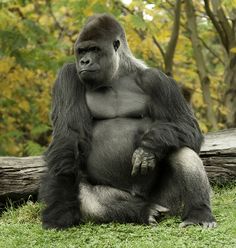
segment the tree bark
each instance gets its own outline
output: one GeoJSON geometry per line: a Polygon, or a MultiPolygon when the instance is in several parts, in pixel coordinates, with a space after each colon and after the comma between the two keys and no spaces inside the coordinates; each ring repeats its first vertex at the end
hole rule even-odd
{"type": "MultiPolygon", "coordinates": [[[[14,157],[0,157],[0,201],[4,201],[7,197],[13,199],[27,198],[31,195],[37,195],[38,190],[40,183],[40,179],[46,170],[42,155],[37,157],[24,157],[20,158],[14,157]]],[[[236,181],[236,129],[233,129],[210,133],[206,135],[205,142],[202,147],[200,155],[202,159],[209,178],[212,183],[224,184],[232,181],[236,181]]]]}
{"type": "Polygon", "coordinates": [[[236,182],[236,129],[229,129],[225,130],[216,132],[212,132],[206,135],[204,143],[201,149],[200,156],[202,160],[208,175],[209,179],[211,183],[224,184],[232,181],[236,182]]]}
{"type": "Polygon", "coordinates": [[[187,17],[187,22],[188,30],[190,33],[190,38],[192,43],[193,51],[195,59],[199,77],[200,79],[204,102],[206,106],[207,110],[207,118],[211,125],[214,130],[217,130],[217,123],[216,119],[212,106],[213,106],[211,98],[210,89],[210,80],[208,76],[207,70],[202,51],[200,41],[198,37],[197,25],[196,20],[195,11],[192,0],[185,0],[186,13],[187,17]]]}
{"type": "Polygon", "coordinates": [[[30,195],[34,195],[37,194],[40,182],[41,177],[46,170],[45,164],[42,156],[33,156],[31,157],[24,157],[20,158],[16,157],[0,157],[0,201],[8,197],[12,199],[26,198],[30,195]]]}

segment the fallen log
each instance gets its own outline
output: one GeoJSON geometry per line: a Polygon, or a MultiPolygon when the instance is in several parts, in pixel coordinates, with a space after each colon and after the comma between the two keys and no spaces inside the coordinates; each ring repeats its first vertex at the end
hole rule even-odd
{"type": "Polygon", "coordinates": [[[211,183],[224,184],[230,182],[236,181],[236,129],[230,129],[226,130],[221,131],[208,133],[205,137],[204,143],[201,148],[200,157],[201,157],[211,183]]]}
{"type": "Polygon", "coordinates": [[[31,157],[0,157],[0,201],[7,198],[14,199],[26,198],[32,195],[36,195],[39,187],[40,181],[41,176],[42,176],[46,169],[44,161],[42,156],[33,156],[31,157]]]}
{"type": "MultiPolygon", "coordinates": [[[[29,195],[36,195],[39,187],[40,179],[46,169],[42,156],[35,157],[24,157],[20,158],[16,157],[0,157],[0,200],[8,198],[14,199],[25,198],[29,197],[29,195]]],[[[210,133],[206,135],[204,144],[203,144],[200,155],[202,159],[209,178],[210,182],[224,184],[229,182],[236,181],[236,129],[231,129],[210,133]]]]}

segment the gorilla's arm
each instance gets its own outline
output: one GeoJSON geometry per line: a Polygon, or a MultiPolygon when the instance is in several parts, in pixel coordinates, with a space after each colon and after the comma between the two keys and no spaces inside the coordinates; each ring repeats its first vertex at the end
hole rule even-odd
{"type": "MultiPolygon", "coordinates": [[[[83,147],[87,148],[89,136],[87,133],[90,119],[89,113],[86,106],[84,96],[84,88],[78,77],[75,64],[66,64],[60,71],[53,88],[52,103],[52,112],[51,116],[53,127],[53,139],[46,153],[46,159],[49,169],[57,175],[68,174],[74,174],[78,168],[79,156],[80,151],[79,148],[83,147]],[[77,163],[74,162],[78,159],[77,163]]],[[[81,154],[82,157],[85,154],[81,154]]]]}
{"type": "Polygon", "coordinates": [[[83,158],[85,154],[80,150],[85,147],[88,142],[84,137],[89,137],[89,135],[86,136],[85,125],[90,121],[85,122],[88,114],[84,100],[84,93],[76,72],[75,64],[67,64],[61,70],[56,81],[53,89],[52,112],[53,134],[53,139],[45,155],[45,159],[48,169],[48,170],[42,180],[39,194],[39,198],[46,204],[46,208],[42,212],[43,227],[48,228],[64,228],[80,223],[80,214],[78,198],[78,187],[80,179],[80,172],[79,170],[83,163],[83,158]]]}
{"type": "Polygon", "coordinates": [[[141,140],[140,147],[155,154],[157,161],[163,158],[171,152],[171,151],[176,150],[182,147],[188,147],[199,153],[203,138],[196,120],[191,110],[187,104],[174,80],[168,77],[163,73],[155,69],[149,69],[141,72],[141,76],[138,82],[145,92],[150,96],[149,113],[154,122],[150,129],[145,133],[141,140]]]}

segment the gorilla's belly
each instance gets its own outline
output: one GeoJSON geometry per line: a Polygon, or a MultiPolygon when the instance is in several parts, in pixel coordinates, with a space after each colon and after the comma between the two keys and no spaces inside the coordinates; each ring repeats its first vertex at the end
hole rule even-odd
{"type": "Polygon", "coordinates": [[[95,122],[93,129],[92,149],[88,158],[87,171],[89,178],[95,183],[109,185],[126,190],[130,190],[137,179],[131,177],[131,172],[132,166],[131,161],[132,155],[137,146],[138,140],[150,125],[151,121],[147,118],[140,119],[130,118],[116,118],[114,119],[100,120],[95,122]]]}

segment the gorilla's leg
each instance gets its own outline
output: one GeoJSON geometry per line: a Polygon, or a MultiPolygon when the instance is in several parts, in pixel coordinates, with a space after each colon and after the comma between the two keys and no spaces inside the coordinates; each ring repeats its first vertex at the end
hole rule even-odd
{"type": "Polygon", "coordinates": [[[39,200],[46,204],[46,205],[42,212],[42,217],[43,227],[47,229],[50,228],[62,229],[66,228],[80,224],[80,214],[78,196],[77,198],[78,192],[78,183],[76,178],[72,175],[61,175],[57,176],[50,173],[46,173],[43,177],[41,183],[39,194],[39,200]]]}
{"type": "Polygon", "coordinates": [[[83,221],[90,220],[99,223],[115,222],[124,223],[130,222],[144,224],[157,224],[156,220],[164,213],[168,212],[168,209],[157,204],[151,204],[145,201],[141,198],[134,196],[127,192],[114,188],[107,186],[97,185],[95,186],[85,182],[81,183],[79,187],[80,195],[79,193],[80,208],[81,216],[83,221]]]}
{"type": "Polygon", "coordinates": [[[200,157],[194,151],[189,148],[185,147],[172,154],[169,159],[167,169],[164,169],[157,189],[158,190],[155,194],[155,202],[160,204],[169,208],[172,213],[175,214],[183,207],[182,218],[183,222],[179,225],[182,227],[193,224],[200,224],[206,227],[215,227],[216,223],[211,211],[210,196],[210,185],[200,157]]]}

